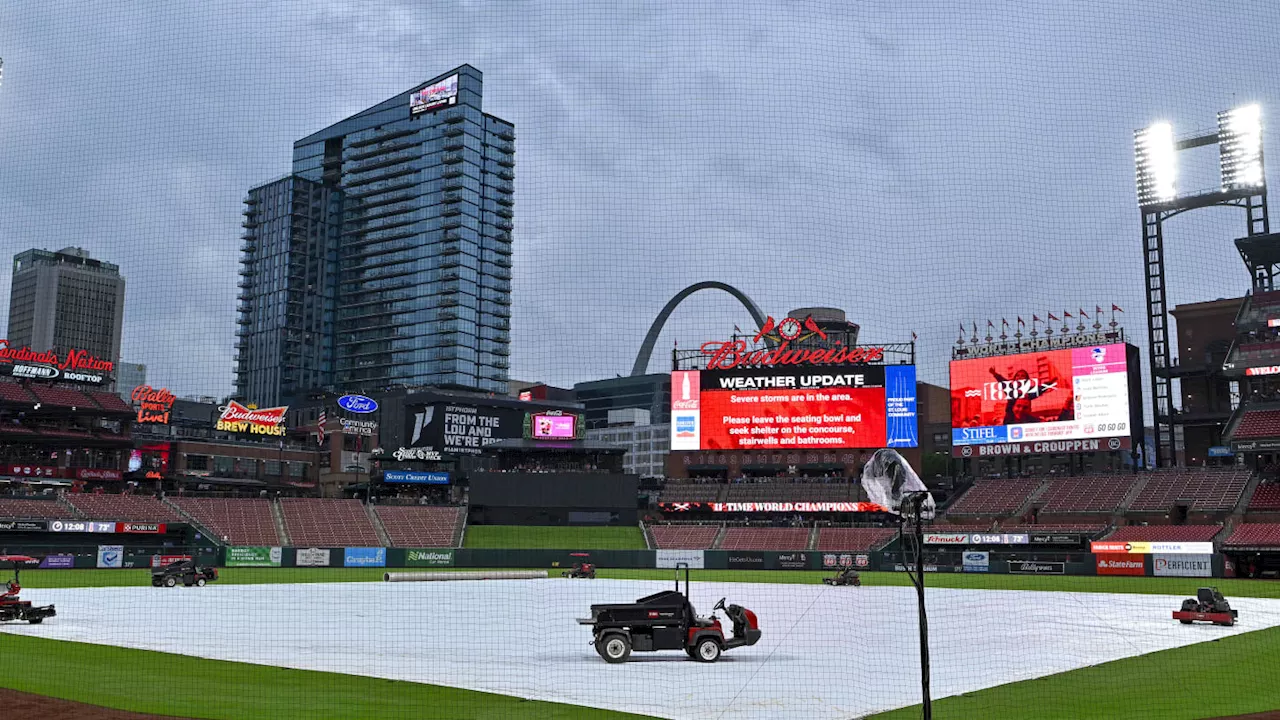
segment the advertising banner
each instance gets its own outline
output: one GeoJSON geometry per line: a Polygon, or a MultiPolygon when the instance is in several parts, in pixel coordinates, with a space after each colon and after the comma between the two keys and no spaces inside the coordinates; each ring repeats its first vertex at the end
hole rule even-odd
{"type": "Polygon", "coordinates": [[[151,567],[156,568],[163,567],[175,562],[192,560],[194,558],[189,555],[152,555],[151,560],[151,567]]]}
{"type": "Polygon", "coordinates": [[[257,547],[234,546],[226,548],[226,567],[280,567],[282,555],[281,547],[257,547]]]}
{"type": "Polygon", "coordinates": [[[1171,577],[1212,577],[1212,555],[1174,554],[1154,554],[1153,559],[1153,572],[1154,576],[1171,577]]]}
{"type": "Polygon", "coordinates": [[[344,554],[344,567],[386,567],[386,548],[379,547],[377,548],[346,548],[344,554]]]}
{"type": "MultiPolygon", "coordinates": [[[[886,367],[869,365],[837,368],[785,367],[745,368],[723,371],[704,370],[697,375],[700,383],[699,398],[700,449],[719,450],[821,449],[903,447],[916,445],[914,426],[914,381],[909,392],[903,387],[909,374],[913,379],[915,367],[903,366],[893,372],[895,387],[893,401],[896,431],[893,444],[887,434],[888,396],[886,390],[886,367]]],[[[680,395],[673,392],[673,405],[680,395]]],[[[678,428],[673,439],[680,440],[678,428]]],[[[679,382],[691,379],[687,374],[679,382]]]]}
{"type": "Polygon", "coordinates": [[[419,484],[449,484],[449,472],[425,472],[390,470],[386,470],[383,474],[383,483],[419,484]]]}
{"type": "Polygon", "coordinates": [[[1145,575],[1144,559],[1140,555],[1122,554],[1095,554],[1097,575],[1119,575],[1140,576],[1145,575]]]}
{"type": "Polygon", "coordinates": [[[702,504],[701,509],[716,512],[777,512],[790,513],[821,512],[883,512],[884,508],[876,503],[862,502],[757,502],[726,503],[713,502],[702,504]]]}
{"type": "Polygon", "coordinates": [[[172,407],[177,398],[165,388],[155,389],[150,386],[143,385],[134,388],[131,394],[131,399],[137,407],[136,423],[169,424],[170,420],[172,407]]]}
{"type": "Polygon", "coordinates": [[[529,417],[531,438],[541,440],[571,440],[578,437],[579,424],[577,415],[567,414],[531,414],[529,417]]]}
{"type": "Polygon", "coordinates": [[[19,520],[15,521],[0,521],[0,532],[43,532],[48,530],[48,525],[47,521],[36,521],[19,520]]]}
{"type": "Polygon", "coordinates": [[[968,551],[964,553],[962,566],[964,572],[989,572],[989,552],[985,551],[968,551]]]}
{"type": "Polygon", "coordinates": [[[954,360],[950,364],[953,446],[995,444],[1043,444],[1043,452],[1077,452],[1081,450],[1050,448],[1064,441],[1131,436],[1126,345],[1114,344],[991,357],[954,360]]]}
{"type": "Polygon", "coordinates": [[[330,552],[328,549],[316,548],[300,548],[296,550],[295,559],[295,565],[299,567],[328,567],[330,564],[330,552]]]}
{"type": "Polygon", "coordinates": [[[676,371],[672,373],[671,416],[671,439],[670,446],[672,450],[699,450],[701,446],[701,400],[700,393],[701,389],[700,370],[676,371]]]}
{"type": "Polygon", "coordinates": [[[965,545],[970,543],[970,535],[967,533],[925,533],[923,537],[925,544],[942,545],[965,545]]]}
{"type": "Polygon", "coordinates": [[[1029,538],[1030,544],[1037,545],[1053,545],[1057,544],[1066,545],[1079,545],[1082,541],[1082,535],[1071,533],[1031,533],[1029,538]]]}
{"type": "Polygon", "coordinates": [[[685,563],[692,569],[703,569],[705,565],[704,550],[695,550],[659,549],[655,551],[656,557],[655,566],[662,569],[669,568],[675,568],[680,563],[685,563]]]}
{"type": "Polygon", "coordinates": [[[99,385],[110,381],[114,368],[114,362],[100,359],[83,350],[73,349],[62,356],[52,350],[36,352],[29,347],[15,347],[6,339],[0,339],[0,369],[6,369],[12,377],[42,380],[54,380],[99,385]]]}
{"type": "Polygon", "coordinates": [[[411,116],[453,105],[457,102],[459,76],[454,74],[434,84],[430,85],[410,94],[410,108],[411,116]]]}
{"type": "Polygon", "coordinates": [[[123,546],[119,545],[99,545],[97,553],[97,562],[96,564],[98,568],[119,568],[123,567],[123,546]]]}
{"type": "Polygon", "coordinates": [[[55,466],[39,466],[11,464],[3,467],[4,474],[19,477],[42,477],[53,478],[62,477],[62,470],[55,466]]]}
{"type": "Polygon", "coordinates": [[[341,429],[344,434],[353,435],[358,435],[370,437],[376,433],[378,429],[378,425],[377,421],[359,419],[339,418],[341,429]]]}
{"type": "Polygon", "coordinates": [[[1114,437],[1070,440],[1024,442],[953,446],[952,456],[966,458],[1035,454],[1065,454],[1127,450],[1132,447],[1132,440],[1128,437],[1114,437]]]}
{"type": "Polygon", "coordinates": [[[360,414],[365,414],[372,413],[378,410],[378,404],[374,399],[361,395],[343,395],[336,400],[338,406],[349,412],[360,414]]]}
{"type": "Polygon", "coordinates": [[[67,554],[56,554],[45,556],[40,562],[39,568],[43,569],[69,569],[74,568],[75,555],[67,554]]]}
{"type": "Polygon", "coordinates": [[[140,523],[133,522],[129,523],[117,523],[115,531],[119,533],[140,534],[162,534],[166,533],[167,527],[165,523],[140,523]]]}
{"type": "Polygon", "coordinates": [[[972,533],[970,537],[970,544],[981,545],[996,545],[1029,544],[1029,535],[1025,534],[976,533],[972,533]]]}
{"type": "Polygon", "coordinates": [[[80,468],[76,470],[76,478],[82,480],[101,480],[114,481],[121,480],[123,476],[122,472],[118,470],[106,469],[80,468]]]}
{"type": "Polygon", "coordinates": [[[869,555],[865,554],[841,553],[824,553],[822,556],[822,564],[824,568],[843,568],[852,567],[865,568],[869,566],[869,555]]]}
{"type": "Polygon", "coordinates": [[[215,424],[215,430],[240,434],[274,436],[282,437],[286,434],[285,417],[289,406],[282,406],[270,408],[250,408],[235,401],[229,401],[227,406],[220,408],[221,413],[215,424]]]}
{"type": "Polygon", "coordinates": [[[1011,561],[1009,564],[1009,572],[1012,574],[1043,574],[1061,575],[1065,574],[1065,562],[1041,562],[1019,561],[1011,561]]]}
{"type": "Polygon", "coordinates": [[[1091,545],[1091,552],[1097,554],[1103,553],[1146,554],[1164,553],[1169,554],[1180,554],[1211,555],[1214,551],[1212,542],[1154,542],[1138,541],[1126,542],[1104,541],[1093,541],[1091,545]]]}
{"type": "Polygon", "coordinates": [[[789,553],[779,553],[777,556],[777,569],[788,570],[786,569],[799,570],[808,569],[808,553],[802,552],[793,552],[789,553]]]}
{"type": "Polygon", "coordinates": [[[730,569],[764,569],[764,553],[760,552],[742,551],[734,551],[727,554],[727,567],[730,569]]]}
{"type": "Polygon", "coordinates": [[[404,446],[396,455],[397,459],[423,459],[417,451],[432,453],[479,455],[485,446],[502,440],[523,438],[526,410],[496,406],[471,405],[458,403],[435,402],[430,404],[406,406],[404,446]]]}
{"type": "MultiPolygon", "coordinates": [[[[48,528],[50,532],[82,532],[86,533],[94,531],[94,523],[90,521],[56,520],[49,522],[48,528]]],[[[112,531],[114,531],[114,523],[111,523],[112,531]]]]}
{"type": "Polygon", "coordinates": [[[408,550],[406,556],[406,567],[444,567],[453,566],[455,561],[455,551],[451,549],[424,549],[420,550],[408,550]]]}

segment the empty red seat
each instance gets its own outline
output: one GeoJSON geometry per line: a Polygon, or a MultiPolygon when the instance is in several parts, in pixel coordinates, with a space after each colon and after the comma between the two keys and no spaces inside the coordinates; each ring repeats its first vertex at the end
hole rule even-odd
{"type": "Polygon", "coordinates": [[[55,500],[19,499],[6,498],[0,500],[0,518],[11,519],[26,519],[31,518],[54,519],[61,519],[77,517],[76,513],[55,500]]]}
{"type": "Polygon", "coordinates": [[[1248,506],[1248,510],[1280,510],[1280,483],[1268,483],[1257,486],[1248,506]]]}
{"type": "Polygon", "coordinates": [[[710,549],[720,529],[719,525],[652,525],[648,527],[656,549],[710,549]]]}
{"type": "Polygon", "coordinates": [[[1247,547],[1280,547],[1280,523],[1244,523],[1237,526],[1232,534],[1222,545],[1228,546],[1247,547]]]}
{"type": "Polygon", "coordinates": [[[292,544],[296,546],[345,547],[376,547],[382,544],[362,503],[356,500],[289,498],[282,498],[280,504],[287,533],[292,544]]]}
{"type": "Polygon", "coordinates": [[[1050,480],[1049,485],[1040,497],[1042,513],[1097,512],[1112,512],[1118,509],[1136,480],[1134,475],[1091,475],[1093,476],[1060,477],[1050,480]]]}
{"type": "Polygon", "coordinates": [[[1186,504],[1190,509],[1210,512],[1232,510],[1238,502],[1251,474],[1245,470],[1199,470],[1175,469],[1151,472],[1144,475],[1145,485],[1127,509],[1137,512],[1166,512],[1179,504],[1186,504]]]}
{"type": "Polygon", "coordinates": [[[393,546],[421,548],[448,548],[457,546],[463,508],[455,506],[374,506],[375,510],[393,546]]]}
{"type": "Polygon", "coordinates": [[[1244,413],[1233,434],[1233,439],[1247,439],[1280,437],[1280,410],[1249,410],[1244,413]]]}
{"type": "Polygon", "coordinates": [[[269,500],[263,499],[189,498],[184,497],[172,500],[180,509],[220,538],[235,545],[260,546],[278,546],[283,544],[279,534],[269,500]]]}
{"type": "Polygon", "coordinates": [[[996,515],[1013,513],[1022,506],[1042,481],[1035,477],[1034,479],[1003,479],[979,480],[954,503],[948,511],[948,515],[996,515]]]}
{"type": "Polygon", "coordinates": [[[810,531],[806,529],[794,528],[743,528],[736,527],[727,529],[719,549],[730,550],[775,550],[782,551],[807,549],[810,531]]]}
{"type": "Polygon", "coordinates": [[[820,528],[817,549],[821,551],[865,551],[877,548],[895,537],[898,532],[893,528],[820,528]]]}
{"type": "Polygon", "coordinates": [[[68,493],[63,497],[87,518],[97,520],[133,521],[166,523],[171,522],[183,522],[183,518],[170,507],[156,498],[147,496],[96,494],[82,494],[68,493]]]}

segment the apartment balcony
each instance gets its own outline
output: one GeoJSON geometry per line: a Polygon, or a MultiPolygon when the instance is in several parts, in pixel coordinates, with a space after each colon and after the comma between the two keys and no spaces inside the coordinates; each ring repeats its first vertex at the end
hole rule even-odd
{"type": "Polygon", "coordinates": [[[445,115],[444,120],[446,124],[455,124],[463,122],[465,118],[464,114],[460,112],[452,112],[445,115]]]}
{"type": "Polygon", "coordinates": [[[515,135],[514,130],[510,129],[505,129],[498,131],[497,136],[502,139],[506,141],[511,142],[515,140],[515,135]]]}
{"type": "Polygon", "coordinates": [[[445,153],[442,157],[442,162],[446,164],[457,164],[463,162],[464,158],[461,153],[452,152],[450,153],[445,153]]]}

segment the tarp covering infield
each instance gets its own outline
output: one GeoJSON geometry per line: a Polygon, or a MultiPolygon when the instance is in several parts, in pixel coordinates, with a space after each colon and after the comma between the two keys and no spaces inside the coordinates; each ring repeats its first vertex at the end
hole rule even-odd
{"type": "MultiPolygon", "coordinates": [[[[841,720],[916,703],[919,697],[914,594],[906,587],[833,588],[811,585],[694,582],[691,600],[704,615],[721,596],[756,611],[764,634],[758,645],[729,651],[717,664],[694,663],[677,652],[635,655],[624,665],[606,665],[591,648],[589,631],[574,623],[593,603],[625,602],[670,586],[670,582],[609,580],[575,581],[552,579],[466,583],[356,583],[220,586],[197,589],[107,588],[38,590],[32,599],[58,604],[59,618],[40,626],[8,625],[0,631],[212,658],[429,683],[690,720],[792,718],[841,720]]],[[[1123,594],[929,589],[934,697],[942,697],[1259,629],[1280,625],[1280,600],[1230,598],[1242,621],[1234,628],[1180,625],[1169,616],[1182,597],[1123,594]]]]}

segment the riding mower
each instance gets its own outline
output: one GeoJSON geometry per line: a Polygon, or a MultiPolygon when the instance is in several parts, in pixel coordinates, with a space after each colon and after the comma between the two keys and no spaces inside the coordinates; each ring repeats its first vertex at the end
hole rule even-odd
{"type": "Polygon", "coordinates": [[[837,572],[833,577],[827,578],[823,578],[823,583],[832,586],[861,586],[860,574],[852,568],[844,568],[837,572]]]}
{"type": "Polygon", "coordinates": [[[715,662],[725,650],[757,644],[761,636],[756,616],[752,611],[737,605],[726,605],[723,598],[715,605],[710,618],[698,616],[689,600],[689,566],[680,562],[676,569],[675,589],[649,595],[630,604],[597,604],[591,606],[591,617],[578,619],[578,624],[593,626],[593,644],[598,654],[608,663],[621,663],[626,661],[632,651],[684,650],[690,658],[703,662],[715,662]],[[733,636],[726,638],[720,620],[714,613],[722,609],[733,624],[733,636]],[[685,573],[685,591],[680,593],[679,571],[682,566],[685,573]]]}
{"type": "Polygon", "coordinates": [[[13,563],[14,579],[4,585],[0,594],[0,622],[21,621],[25,620],[31,624],[40,624],[46,618],[56,616],[55,606],[33,606],[30,601],[22,601],[19,596],[21,589],[19,574],[21,565],[39,563],[35,559],[28,556],[12,555],[0,555],[0,567],[4,563],[13,563]]]}
{"type": "Polygon", "coordinates": [[[582,562],[580,563],[575,563],[571,570],[563,571],[561,576],[569,578],[580,578],[595,579],[596,575],[596,570],[595,565],[591,563],[582,562]]]}
{"type": "Polygon", "coordinates": [[[1237,622],[1238,611],[1232,609],[1227,601],[1216,587],[1198,588],[1197,598],[1188,598],[1183,601],[1181,609],[1172,613],[1172,617],[1178,620],[1183,624],[1191,624],[1196,621],[1210,622],[1216,625],[1233,626],[1237,622]]]}

